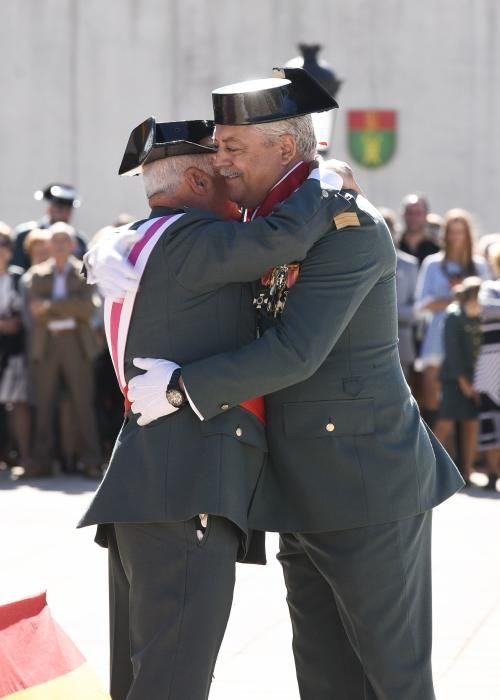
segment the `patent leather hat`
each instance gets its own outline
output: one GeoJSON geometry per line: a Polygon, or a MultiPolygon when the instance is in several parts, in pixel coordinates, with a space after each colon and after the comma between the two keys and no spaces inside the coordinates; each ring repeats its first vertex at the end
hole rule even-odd
{"type": "Polygon", "coordinates": [[[52,202],[59,205],[77,208],[81,205],[81,200],[80,195],[74,187],[70,185],[58,183],[49,184],[44,190],[37,190],[34,194],[34,198],[39,201],[44,200],[52,202]]]}
{"type": "Polygon", "coordinates": [[[281,120],[338,108],[338,103],[310,74],[300,68],[285,68],[273,68],[274,77],[237,83],[221,87],[213,91],[212,95],[215,123],[222,125],[241,125],[256,124],[281,120]]]}
{"type": "Polygon", "coordinates": [[[119,170],[119,175],[127,175],[131,176],[141,174],[143,166],[156,160],[175,156],[211,153],[216,150],[214,146],[201,144],[202,141],[213,136],[214,122],[207,120],[199,120],[156,123],[155,117],[150,117],[133,129],[130,135],[119,170]]]}

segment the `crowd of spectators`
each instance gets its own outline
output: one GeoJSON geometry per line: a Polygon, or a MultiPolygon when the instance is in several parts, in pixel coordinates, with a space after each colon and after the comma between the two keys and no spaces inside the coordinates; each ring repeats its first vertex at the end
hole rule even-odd
{"type": "Polygon", "coordinates": [[[488,234],[477,240],[471,215],[467,210],[455,208],[448,211],[442,219],[429,211],[428,201],[423,194],[411,194],[404,198],[401,211],[402,225],[398,231],[396,213],[382,208],[382,213],[393,235],[397,254],[397,284],[399,348],[402,367],[425,420],[453,455],[467,484],[472,484],[471,475],[476,468],[482,468],[487,474],[486,488],[496,490],[500,476],[500,234],[488,234]]]}
{"type": "MultiPolygon", "coordinates": [[[[21,224],[13,231],[0,221],[0,461],[11,467],[14,478],[45,476],[61,471],[82,473],[91,478],[100,478],[122,420],[123,404],[108,353],[103,329],[102,298],[80,275],[81,259],[86,249],[85,237],[71,226],[70,219],[80,200],[74,187],[55,183],[34,195],[46,202],[46,212],[42,219],[21,224]]],[[[396,245],[399,348],[402,368],[423,416],[441,441],[453,454],[468,485],[473,471],[480,465],[488,475],[487,488],[495,489],[500,475],[500,233],[476,238],[472,216],[463,209],[450,209],[443,218],[431,212],[425,195],[412,193],[401,201],[401,222],[392,210],[380,208],[396,245]]],[[[123,214],[112,226],[125,224],[130,218],[123,214]]]]}
{"type": "Polygon", "coordinates": [[[85,239],[70,223],[73,211],[79,204],[78,193],[69,185],[53,184],[34,195],[46,202],[46,214],[39,220],[20,224],[13,232],[5,223],[0,223],[0,456],[3,464],[11,468],[14,479],[53,475],[60,470],[70,473],[80,472],[92,479],[100,478],[123,417],[123,400],[117,385],[105,342],[101,298],[94,287],[87,285],[81,273],[83,255],[86,249],[85,239]]]}

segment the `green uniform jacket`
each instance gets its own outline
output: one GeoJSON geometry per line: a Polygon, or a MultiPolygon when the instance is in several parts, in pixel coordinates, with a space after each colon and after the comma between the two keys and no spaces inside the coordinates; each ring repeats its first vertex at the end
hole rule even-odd
{"type": "Polygon", "coordinates": [[[450,457],[421,420],[417,406],[402,373],[397,350],[396,257],[390,234],[378,212],[359,194],[348,211],[340,217],[337,228],[319,240],[308,253],[279,322],[268,328],[260,339],[239,350],[185,364],[182,371],[190,397],[209,425],[244,399],[267,393],[266,401],[268,442],[271,460],[259,482],[250,517],[252,527],[285,532],[310,532],[349,528],[391,521],[426,511],[456,492],[464,484],[450,457]]]}
{"type": "MultiPolygon", "coordinates": [[[[135,356],[168,358],[182,365],[215,353],[234,350],[251,342],[257,334],[250,282],[284,258],[304,258],[308,248],[329,228],[332,217],[349,205],[341,195],[323,193],[318,182],[310,180],[272,216],[246,224],[222,221],[204,212],[190,209],[166,230],[149,257],[136,298],[125,351],[125,373],[127,381],[140,372],[132,363],[135,356]]],[[[203,424],[187,406],[166,419],[160,419],[145,427],[138,427],[134,414],[129,413],[117,439],[108,470],[79,526],[115,522],[159,522],[183,520],[205,512],[230,518],[245,532],[248,512],[267,449],[264,427],[254,415],[240,407],[203,424]]],[[[154,208],[150,217],[172,214],[172,210],[154,208]]]]}

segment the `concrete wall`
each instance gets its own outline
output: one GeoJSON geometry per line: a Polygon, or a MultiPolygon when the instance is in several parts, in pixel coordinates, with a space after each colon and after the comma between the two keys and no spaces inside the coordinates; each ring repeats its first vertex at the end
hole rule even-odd
{"type": "Polygon", "coordinates": [[[12,224],[42,215],[43,206],[32,199],[32,192],[54,180],[70,181],[80,188],[84,201],[75,221],[90,235],[125,209],[137,217],[146,213],[140,178],[118,178],[116,173],[130,129],[151,114],[162,120],[206,117],[211,115],[210,90],[215,86],[249,77],[269,75],[270,68],[296,55],[298,41],[323,43],[322,55],[346,81],[338,94],[341,109],[337,117],[334,140],[334,155],[350,160],[346,145],[346,109],[398,109],[398,150],[388,165],[372,171],[357,167],[359,179],[373,202],[397,208],[404,193],[421,189],[429,195],[433,210],[443,213],[450,206],[462,206],[474,212],[483,233],[500,229],[495,206],[500,192],[500,173],[497,165],[500,143],[500,5],[497,0],[325,0],[210,0],[0,0],[0,84],[2,103],[0,114],[0,218],[12,224]]]}

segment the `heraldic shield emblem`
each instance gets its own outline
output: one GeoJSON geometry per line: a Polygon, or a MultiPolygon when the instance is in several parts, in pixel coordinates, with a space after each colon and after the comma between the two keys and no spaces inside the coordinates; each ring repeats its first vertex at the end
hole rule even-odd
{"type": "Polygon", "coordinates": [[[357,162],[368,168],[373,168],[381,166],[388,162],[394,153],[396,145],[396,111],[366,110],[350,110],[348,114],[348,140],[350,153],[357,162]]]}

